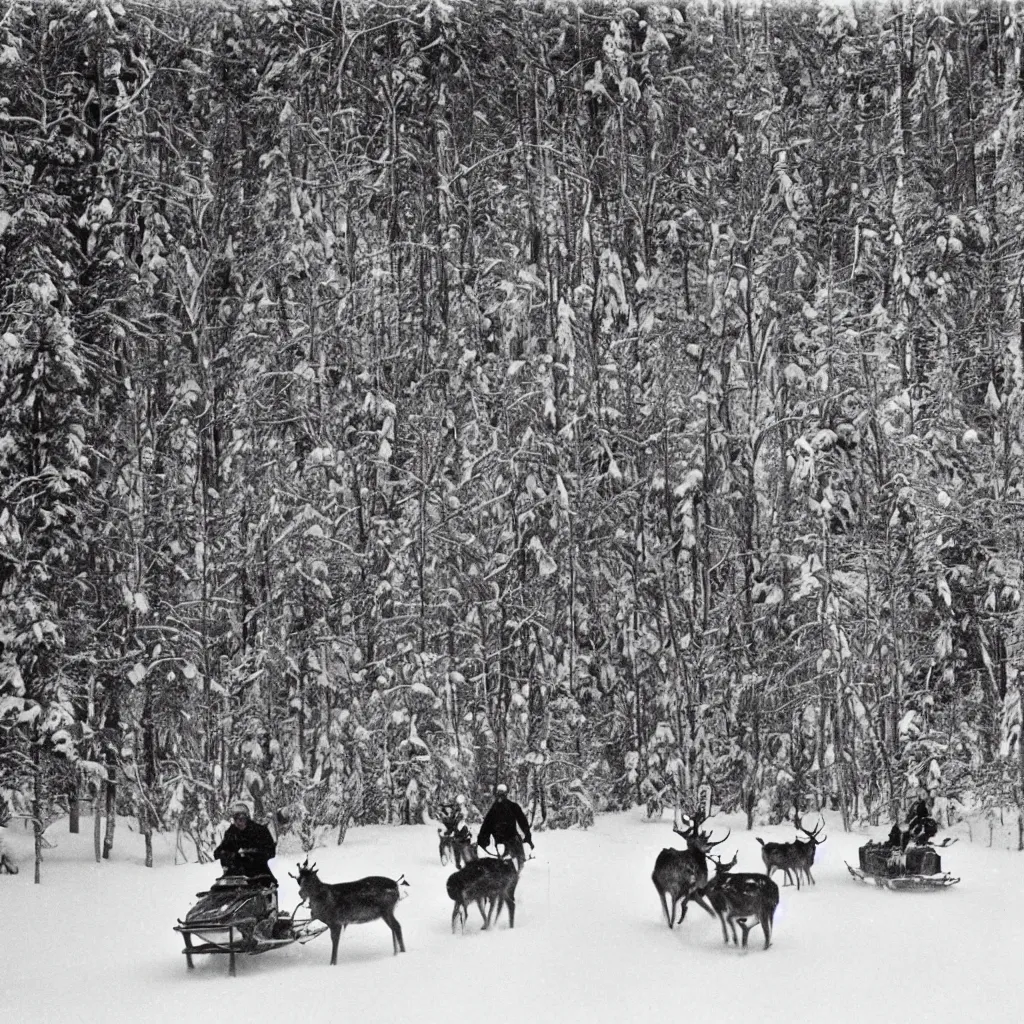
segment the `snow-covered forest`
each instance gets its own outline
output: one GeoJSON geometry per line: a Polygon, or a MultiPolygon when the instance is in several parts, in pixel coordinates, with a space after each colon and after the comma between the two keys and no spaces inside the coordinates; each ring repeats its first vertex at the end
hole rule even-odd
{"type": "Polygon", "coordinates": [[[357,825],[407,823],[460,794],[482,809],[492,784],[505,778],[538,828],[590,823],[596,811],[702,803],[762,824],[823,807],[848,827],[899,817],[913,797],[931,796],[945,825],[965,812],[1022,815],[1021,723],[1024,328],[1024,3],[994,2],[571,4],[242,0],[11,0],[0,7],[0,817],[34,822],[38,852],[52,820],[95,808],[96,849],[111,854],[119,814],[133,818],[150,855],[157,832],[208,858],[228,802],[242,796],[304,846],[357,825]]]}

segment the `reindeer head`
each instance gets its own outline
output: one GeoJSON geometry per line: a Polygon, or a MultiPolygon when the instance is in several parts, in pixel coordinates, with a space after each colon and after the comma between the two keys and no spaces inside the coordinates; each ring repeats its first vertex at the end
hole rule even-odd
{"type": "Polygon", "coordinates": [[[731,861],[724,863],[718,856],[710,855],[710,858],[714,863],[716,867],[716,878],[726,874],[736,865],[738,858],[738,850],[734,855],[731,861]]]}
{"type": "Polygon", "coordinates": [[[713,841],[711,831],[704,832],[700,827],[706,819],[705,815],[697,812],[690,817],[690,824],[683,829],[677,828],[672,829],[685,840],[689,850],[706,854],[715,847],[726,841],[729,837],[731,829],[722,840],[713,841]]]}
{"type": "Polygon", "coordinates": [[[310,866],[307,855],[303,864],[297,865],[298,875],[292,875],[289,871],[288,875],[297,881],[299,894],[301,900],[307,899],[311,880],[319,880],[315,863],[310,866]]]}

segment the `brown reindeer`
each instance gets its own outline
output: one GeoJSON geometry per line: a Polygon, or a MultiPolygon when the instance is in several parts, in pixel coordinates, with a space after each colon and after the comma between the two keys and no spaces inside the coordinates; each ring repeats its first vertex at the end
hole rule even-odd
{"type": "Polygon", "coordinates": [[[325,883],[319,878],[315,864],[310,865],[307,857],[305,862],[298,866],[298,875],[288,875],[297,880],[300,899],[309,903],[311,918],[325,923],[330,931],[332,944],[331,965],[336,965],[339,941],[342,930],[350,924],[364,923],[382,918],[392,932],[394,954],[405,951],[401,926],[394,916],[394,908],[408,886],[403,876],[396,880],[381,876],[369,876],[353,882],[330,884],[325,883]]]}
{"type": "Polygon", "coordinates": [[[714,912],[701,896],[708,881],[707,861],[706,856],[711,849],[726,840],[729,834],[721,840],[712,842],[710,832],[702,832],[699,827],[707,817],[698,813],[692,816],[690,825],[684,829],[674,828],[673,831],[684,839],[687,845],[686,851],[667,847],[658,854],[652,876],[652,880],[658,892],[669,929],[674,927],[677,906],[680,907],[678,922],[682,923],[685,917],[688,901],[692,900],[702,907],[709,915],[714,916],[714,912]]]}
{"type": "Polygon", "coordinates": [[[721,922],[724,942],[728,945],[731,931],[732,943],[737,946],[736,923],[742,930],[742,947],[747,948],[749,931],[757,924],[761,925],[765,937],[764,949],[771,945],[774,913],[779,901],[779,888],[772,879],[761,873],[730,873],[737,861],[736,854],[727,865],[716,859],[716,873],[705,889],[704,895],[714,908],[721,922]]]}

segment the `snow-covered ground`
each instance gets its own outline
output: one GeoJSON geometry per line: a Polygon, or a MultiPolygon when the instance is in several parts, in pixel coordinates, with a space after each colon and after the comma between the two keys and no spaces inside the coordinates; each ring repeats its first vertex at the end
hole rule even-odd
{"type": "MultiPolygon", "coordinates": [[[[752,931],[748,952],[722,945],[719,923],[693,907],[682,926],[669,932],[649,875],[661,847],[681,845],[668,820],[649,824],[640,811],[599,817],[592,829],[538,833],[536,859],[527,864],[518,889],[516,926],[482,932],[475,908],[466,934],[450,934],[450,906],[433,827],[352,828],[343,846],[318,849],[312,856],[326,881],[352,880],[366,874],[407,875],[412,892],[397,908],[408,953],[392,956],[390,934],[382,922],[350,927],[342,936],[337,967],[329,966],[330,936],[240,960],[236,979],[228,976],[226,957],[200,957],[187,973],[179,936],[170,928],[216,875],[216,865],[175,865],[171,839],[158,836],[157,867],[144,868],[142,838],[121,826],[111,862],[94,863],[90,822],[74,837],[61,822],[51,827],[41,886],[32,883],[31,837],[18,827],[0,831],[22,863],[19,876],[0,876],[0,1019],[21,1024],[68,1022],[371,1022],[439,1024],[520,1020],[531,1024],[640,1021],[749,1022],[940,1022],[1002,1024],[1020,1019],[1024,956],[1024,855],[1008,849],[1009,828],[991,849],[976,827],[972,843],[963,825],[950,831],[961,840],[942,852],[944,868],[963,878],[959,885],[934,893],[896,893],[854,883],[845,866],[866,839],[883,837],[886,827],[846,835],[832,818],[815,866],[816,887],[782,888],[772,948],[763,951],[760,928],[752,931]]],[[[738,870],[762,870],[755,836],[787,842],[794,835],[790,827],[743,830],[739,817],[714,819],[716,837],[733,826],[724,854],[739,850],[738,870]]],[[[294,853],[281,855],[273,865],[281,883],[281,908],[297,903],[294,853]]]]}

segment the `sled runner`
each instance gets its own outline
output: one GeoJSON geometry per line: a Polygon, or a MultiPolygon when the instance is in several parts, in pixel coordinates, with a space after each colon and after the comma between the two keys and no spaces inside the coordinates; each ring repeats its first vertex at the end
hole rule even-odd
{"type": "Polygon", "coordinates": [[[254,955],[297,942],[307,942],[326,930],[326,926],[307,917],[297,918],[298,907],[290,914],[278,910],[277,887],[254,885],[244,876],[227,875],[216,880],[210,890],[196,894],[199,900],[173,928],[184,938],[184,953],[189,970],[194,967],[193,956],[209,954],[227,954],[229,958],[229,973],[233,976],[236,971],[236,955],[241,953],[254,955]]]}
{"type": "MultiPolygon", "coordinates": [[[[855,880],[894,890],[926,890],[947,888],[961,880],[941,870],[941,858],[933,845],[910,845],[903,851],[886,843],[870,842],[859,848],[859,869],[847,863],[848,870],[855,880]]],[[[939,846],[944,847],[955,841],[948,839],[939,846]]]]}

